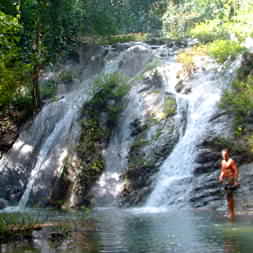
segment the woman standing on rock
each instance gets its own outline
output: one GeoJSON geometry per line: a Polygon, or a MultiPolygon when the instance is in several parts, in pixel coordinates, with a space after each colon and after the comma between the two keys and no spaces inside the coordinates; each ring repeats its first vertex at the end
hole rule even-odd
{"type": "Polygon", "coordinates": [[[229,153],[227,149],[225,149],[221,151],[223,152],[222,153],[221,172],[218,180],[224,184],[224,188],[226,195],[227,204],[228,208],[228,216],[231,220],[235,217],[234,196],[234,192],[239,186],[238,180],[239,172],[238,168],[235,161],[229,157],[229,153]]]}

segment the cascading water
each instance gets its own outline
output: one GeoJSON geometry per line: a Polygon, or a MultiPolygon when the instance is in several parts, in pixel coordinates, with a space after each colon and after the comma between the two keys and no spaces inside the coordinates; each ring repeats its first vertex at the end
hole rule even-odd
{"type": "MultiPolygon", "coordinates": [[[[209,119],[213,116],[216,111],[216,105],[220,98],[221,90],[214,86],[215,82],[208,82],[208,80],[202,80],[194,89],[190,96],[180,96],[177,100],[179,104],[183,102],[185,98],[188,102],[188,108],[187,123],[184,135],[180,139],[178,143],[171,154],[166,160],[160,169],[160,174],[157,180],[157,185],[151,195],[147,203],[148,206],[160,206],[171,202],[169,200],[174,198],[174,195],[171,199],[170,195],[174,192],[175,188],[168,192],[171,185],[173,188],[178,187],[175,182],[179,183],[182,179],[190,177],[195,159],[197,154],[197,146],[203,139],[210,126],[209,119]]],[[[179,198],[184,198],[184,193],[179,198]]],[[[178,186],[182,188],[182,185],[178,186]]]]}
{"type": "MultiPolygon", "coordinates": [[[[89,92],[91,82],[96,74],[107,73],[119,71],[130,77],[139,72],[152,57],[150,47],[141,43],[125,44],[119,51],[114,48],[109,48],[99,49],[98,52],[90,49],[90,54],[86,59],[89,63],[83,71],[83,78],[82,85],[78,85],[75,90],[67,94],[63,94],[60,100],[46,105],[43,109],[37,116],[30,128],[23,132],[6,157],[1,161],[0,168],[10,170],[17,168],[17,171],[25,171],[25,177],[30,174],[29,178],[20,183],[26,187],[19,203],[20,208],[25,207],[30,200],[39,200],[40,203],[46,202],[50,198],[51,188],[55,181],[60,175],[64,160],[73,147],[76,145],[80,132],[78,120],[82,106],[90,97],[89,92]]],[[[127,131],[129,123],[135,118],[133,110],[129,106],[130,110],[126,113],[128,121],[122,116],[120,122],[122,128],[118,131],[116,130],[110,142],[109,146],[105,151],[105,157],[107,168],[101,179],[105,176],[106,186],[112,179],[116,181],[113,188],[118,187],[119,175],[118,169],[125,167],[129,139],[129,131],[127,131]],[[120,159],[116,158],[121,155],[120,159]]]]}
{"type": "MultiPolygon", "coordinates": [[[[104,172],[91,190],[91,194],[93,198],[94,205],[99,206],[106,206],[117,205],[117,200],[122,190],[123,182],[121,176],[125,168],[127,168],[127,158],[130,146],[133,141],[133,137],[131,135],[130,125],[136,118],[142,118],[144,113],[138,100],[138,88],[133,86],[128,96],[125,100],[126,108],[122,113],[118,121],[117,127],[114,130],[108,146],[104,152],[104,156],[106,167],[104,172]]],[[[112,52],[107,57],[107,64],[105,67],[105,73],[109,73],[118,71],[129,77],[133,77],[143,70],[146,64],[154,57],[151,49],[148,45],[141,43],[128,44],[128,48],[119,53],[112,52]]],[[[131,85],[131,78],[129,84],[131,85]]]]}
{"type": "MultiPolygon", "coordinates": [[[[216,133],[221,133],[223,128],[223,124],[213,126],[210,120],[218,111],[217,105],[220,99],[225,83],[218,71],[219,66],[208,58],[203,59],[206,65],[206,70],[197,72],[192,79],[187,81],[187,86],[191,88],[188,93],[184,94],[177,92],[175,86],[179,83],[178,74],[182,69],[182,65],[176,62],[175,55],[163,58],[161,66],[156,69],[163,80],[164,92],[167,94],[172,94],[176,98],[177,106],[177,114],[175,118],[176,129],[179,134],[179,140],[169,157],[165,160],[155,181],[156,185],[145,206],[153,206],[157,207],[187,202],[187,193],[191,191],[190,183],[195,160],[198,154],[198,145],[208,136],[209,132],[215,128],[216,133]]],[[[110,205],[120,193],[122,189],[122,183],[120,176],[123,171],[127,166],[127,154],[132,143],[131,134],[128,130],[132,121],[137,118],[141,120],[146,117],[143,115],[149,110],[148,105],[154,112],[158,102],[153,101],[154,94],[146,96],[138,94],[142,87],[137,85],[131,91],[127,109],[123,112],[122,117],[124,123],[120,122],[118,127],[115,131],[109,146],[105,152],[106,165],[106,171],[101,177],[97,184],[93,189],[97,198],[96,205],[110,205]]],[[[154,55],[158,54],[163,47],[158,47],[153,50],[154,55]]],[[[152,135],[152,129],[150,129],[148,134],[152,135]]]]}
{"type": "Polygon", "coordinates": [[[32,190],[36,191],[36,188],[40,188],[40,183],[38,182],[43,176],[48,175],[49,171],[53,174],[57,175],[59,173],[58,170],[62,168],[64,160],[68,153],[69,144],[74,141],[76,141],[76,137],[78,137],[78,133],[72,132],[73,127],[79,116],[80,110],[83,104],[88,98],[86,89],[76,91],[71,94],[65,96],[62,101],[57,102],[56,101],[57,105],[50,104],[44,108],[42,113],[48,113],[48,111],[53,110],[55,106],[64,108],[63,115],[55,125],[53,130],[48,136],[45,141],[41,148],[35,165],[31,172],[29,181],[26,187],[26,189],[19,203],[19,208],[24,208],[27,204],[32,190]],[[50,167],[54,167],[54,171],[50,171],[50,167]],[[36,185],[33,184],[37,181],[36,185]]]}
{"type": "Polygon", "coordinates": [[[89,59],[96,56],[100,61],[104,53],[105,49],[98,48],[87,52],[85,56],[91,63],[88,67],[83,69],[84,76],[82,82],[75,83],[71,92],[59,94],[57,101],[45,105],[40,113],[36,117],[30,126],[21,133],[20,136],[6,156],[0,162],[0,170],[4,179],[6,173],[11,185],[14,178],[20,177],[15,186],[16,188],[18,183],[20,188],[22,187],[24,192],[18,204],[18,208],[22,208],[26,207],[29,201],[42,204],[50,199],[50,195],[53,189],[54,184],[61,175],[65,159],[69,153],[72,152],[80,135],[80,127],[78,122],[83,104],[91,97],[90,92],[92,81],[96,73],[101,71],[101,65],[97,60],[89,59]]]}
{"type": "MultiPolygon", "coordinates": [[[[105,171],[91,190],[90,195],[96,206],[110,206],[115,202],[122,190],[122,181],[121,176],[128,164],[128,157],[131,146],[135,139],[131,130],[131,124],[137,120],[145,125],[152,116],[157,123],[163,116],[163,102],[168,95],[176,99],[177,107],[177,113],[173,118],[175,122],[175,140],[179,135],[179,140],[170,155],[163,163],[154,184],[154,189],[145,206],[162,206],[185,201],[190,188],[190,183],[195,160],[198,154],[198,146],[211,130],[221,132],[223,124],[214,126],[210,121],[217,111],[217,104],[221,96],[225,81],[217,71],[217,65],[209,62],[203,71],[197,72],[192,79],[185,81],[190,88],[187,94],[177,92],[175,87],[179,81],[177,76],[179,71],[182,70],[182,65],[176,62],[174,48],[169,49],[164,46],[152,46],[142,43],[130,43],[121,45],[119,47],[102,50],[97,58],[104,63],[94,72],[94,68],[98,65],[95,59],[93,68],[89,64],[85,73],[92,72],[92,76],[84,76],[82,84],[75,90],[67,94],[57,101],[46,105],[36,118],[30,128],[24,131],[7,156],[0,161],[0,168],[21,168],[20,171],[26,171],[30,178],[21,184],[26,184],[24,193],[19,203],[19,207],[25,207],[31,199],[48,200],[50,193],[50,189],[61,172],[63,165],[64,159],[75,145],[80,135],[80,128],[78,121],[83,104],[90,99],[88,92],[92,80],[97,73],[121,72],[130,78],[131,90],[126,99],[126,106],[121,115],[107,147],[104,151],[104,157],[106,165],[105,171]],[[152,73],[159,73],[162,81],[154,79],[147,81],[144,73],[152,73]],[[146,67],[155,59],[160,61],[160,67],[146,67]]],[[[160,126],[158,122],[158,126],[151,126],[146,135],[150,137],[150,147],[160,126]]],[[[96,58],[90,55],[88,63],[96,58]]],[[[235,71],[231,67],[231,72],[235,71]]]]}
{"type": "MultiPolygon", "coordinates": [[[[209,133],[213,131],[217,134],[221,134],[224,129],[224,123],[214,125],[211,121],[212,117],[218,113],[218,103],[220,100],[224,87],[232,80],[236,68],[238,68],[239,62],[238,60],[230,69],[229,73],[219,73],[219,67],[213,64],[209,65],[210,69],[207,71],[201,72],[195,75],[193,79],[188,81],[188,85],[192,88],[190,94],[179,94],[174,90],[173,92],[177,98],[178,109],[183,108],[187,106],[187,115],[184,116],[186,124],[178,142],[169,157],[165,160],[160,168],[160,171],[155,181],[154,189],[146,203],[146,207],[155,207],[179,205],[187,203],[191,189],[191,182],[193,170],[198,153],[198,145],[202,143],[209,134],[209,133]]],[[[178,115],[186,110],[179,110],[178,115]]]]}

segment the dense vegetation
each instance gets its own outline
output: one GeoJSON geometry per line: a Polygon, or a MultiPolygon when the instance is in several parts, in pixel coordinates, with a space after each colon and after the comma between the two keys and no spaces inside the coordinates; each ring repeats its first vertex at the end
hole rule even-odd
{"type": "MultiPolygon", "coordinates": [[[[252,35],[251,25],[253,20],[252,16],[253,8],[249,0],[240,1],[234,0],[222,0],[218,1],[202,0],[147,0],[130,1],[118,0],[112,1],[106,0],[100,1],[96,0],[48,0],[44,1],[38,0],[27,0],[21,1],[14,0],[1,3],[0,12],[0,44],[1,50],[0,57],[1,61],[0,70],[0,104],[1,108],[7,107],[23,97],[22,102],[29,103],[33,100],[34,110],[39,109],[41,104],[38,80],[45,66],[56,60],[58,56],[67,55],[73,48],[78,47],[78,43],[88,37],[101,35],[105,38],[110,36],[135,32],[148,32],[171,38],[193,37],[204,43],[218,41],[214,44],[210,44],[210,51],[221,63],[226,56],[220,56],[216,49],[221,47],[225,51],[230,51],[236,48],[235,52],[239,51],[240,46],[235,44],[252,35]],[[235,38],[233,42],[227,42],[231,37],[235,38]]],[[[119,36],[114,39],[101,40],[101,42],[110,43],[128,40],[135,40],[134,36],[119,36]]],[[[144,35],[138,38],[146,38],[144,35]]]]}
{"type": "MultiPolygon", "coordinates": [[[[25,121],[39,111],[43,103],[43,99],[47,99],[51,95],[55,94],[57,84],[52,82],[45,85],[40,86],[40,79],[47,66],[51,66],[63,59],[72,55],[79,47],[81,43],[93,43],[108,44],[120,41],[126,41],[140,39],[145,37],[144,31],[149,31],[149,20],[152,20],[152,15],[149,11],[152,5],[155,0],[143,1],[127,1],[117,0],[113,1],[107,0],[100,1],[88,0],[11,0],[9,1],[1,1],[0,8],[0,151],[8,150],[18,134],[18,130],[25,121]],[[137,36],[129,32],[140,32],[137,36]]],[[[159,19],[153,23],[159,23],[159,19]]]]}
{"type": "MultiPolygon", "coordinates": [[[[252,26],[253,18],[253,5],[250,0],[189,0],[138,0],[133,1],[121,0],[27,0],[19,1],[1,1],[0,10],[0,117],[2,119],[7,116],[6,122],[10,122],[17,117],[22,122],[41,108],[42,100],[55,93],[57,84],[50,83],[47,87],[40,88],[39,81],[46,67],[72,54],[81,43],[91,43],[108,44],[133,40],[146,40],[151,37],[167,38],[172,39],[193,38],[198,39],[199,45],[190,50],[183,52],[177,59],[185,65],[187,71],[192,72],[194,68],[192,57],[197,54],[206,54],[211,56],[221,63],[225,62],[228,58],[232,58],[245,50],[244,43],[245,39],[253,36],[252,26]],[[21,115],[20,118],[12,115],[21,115]]],[[[0,132],[5,133],[6,125],[0,124],[0,132]]]]}
{"type": "Polygon", "coordinates": [[[161,14],[163,24],[162,29],[162,35],[170,38],[181,39],[186,37],[196,39],[199,43],[195,46],[185,50],[177,56],[177,60],[184,65],[185,71],[191,76],[195,69],[194,60],[194,56],[199,56],[208,55],[214,58],[218,63],[222,64],[228,60],[234,60],[237,55],[242,54],[242,64],[235,79],[225,92],[220,105],[223,110],[233,119],[233,127],[234,133],[229,140],[222,140],[220,148],[225,146],[232,149],[238,153],[244,152],[248,157],[252,156],[253,148],[252,122],[253,108],[253,81],[253,71],[252,73],[253,59],[252,53],[245,46],[252,48],[253,44],[252,42],[253,32],[252,28],[253,18],[253,5],[251,1],[246,0],[242,1],[232,0],[213,1],[205,0],[193,0],[189,1],[172,1],[168,3],[164,1],[165,10],[161,14]]]}
{"type": "MultiPolygon", "coordinates": [[[[1,3],[0,10],[0,46],[1,50],[0,57],[1,61],[0,70],[0,104],[1,108],[5,108],[14,103],[17,98],[25,98],[25,102],[30,103],[32,98],[34,110],[40,109],[41,104],[40,93],[38,81],[45,66],[51,62],[55,62],[58,58],[68,54],[84,39],[88,36],[102,36],[106,37],[118,34],[148,30],[146,21],[150,19],[149,9],[154,0],[129,2],[127,1],[113,1],[105,0],[101,1],[67,0],[62,1],[58,0],[31,0],[17,1],[14,0],[1,3]],[[142,20],[138,17],[142,15],[142,20]]],[[[118,40],[124,40],[126,37],[118,37],[118,40]]],[[[131,36],[126,39],[132,39],[131,36]]]]}

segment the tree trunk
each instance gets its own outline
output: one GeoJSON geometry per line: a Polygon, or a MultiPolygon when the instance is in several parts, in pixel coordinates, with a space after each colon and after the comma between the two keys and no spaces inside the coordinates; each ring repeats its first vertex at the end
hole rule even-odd
{"type": "Polygon", "coordinates": [[[40,65],[41,58],[40,60],[41,54],[41,26],[39,20],[37,22],[37,27],[36,32],[35,39],[33,43],[34,54],[35,56],[35,60],[33,68],[32,77],[32,94],[34,110],[37,111],[39,110],[41,106],[41,102],[39,84],[39,80],[41,68],[41,63],[40,65]]]}
{"type": "Polygon", "coordinates": [[[39,81],[40,69],[40,65],[38,64],[37,63],[34,67],[32,75],[32,92],[33,104],[35,111],[39,110],[41,106],[40,92],[39,87],[39,81]]]}

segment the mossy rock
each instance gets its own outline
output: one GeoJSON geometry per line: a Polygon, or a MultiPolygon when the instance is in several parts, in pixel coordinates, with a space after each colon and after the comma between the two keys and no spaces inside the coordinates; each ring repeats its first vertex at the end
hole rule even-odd
{"type": "Polygon", "coordinates": [[[105,162],[102,154],[104,149],[108,144],[113,128],[116,126],[118,118],[123,107],[122,100],[127,93],[129,89],[128,85],[124,82],[120,82],[123,80],[118,73],[99,77],[94,83],[92,99],[83,106],[80,122],[81,122],[81,134],[79,142],[76,148],[76,161],[74,166],[69,162],[66,166],[68,171],[74,171],[76,176],[75,181],[71,183],[73,184],[72,190],[78,199],[75,204],[77,207],[87,204],[89,199],[88,194],[93,184],[97,181],[99,177],[105,169],[105,162]]]}
{"type": "Polygon", "coordinates": [[[167,118],[176,114],[177,106],[176,99],[174,97],[168,96],[166,97],[165,98],[164,103],[164,107],[163,111],[165,115],[166,119],[167,118]]]}
{"type": "Polygon", "coordinates": [[[58,81],[64,82],[65,83],[69,83],[73,82],[73,81],[75,77],[74,73],[72,72],[74,71],[66,70],[61,72],[60,73],[58,76],[58,81]]]}

